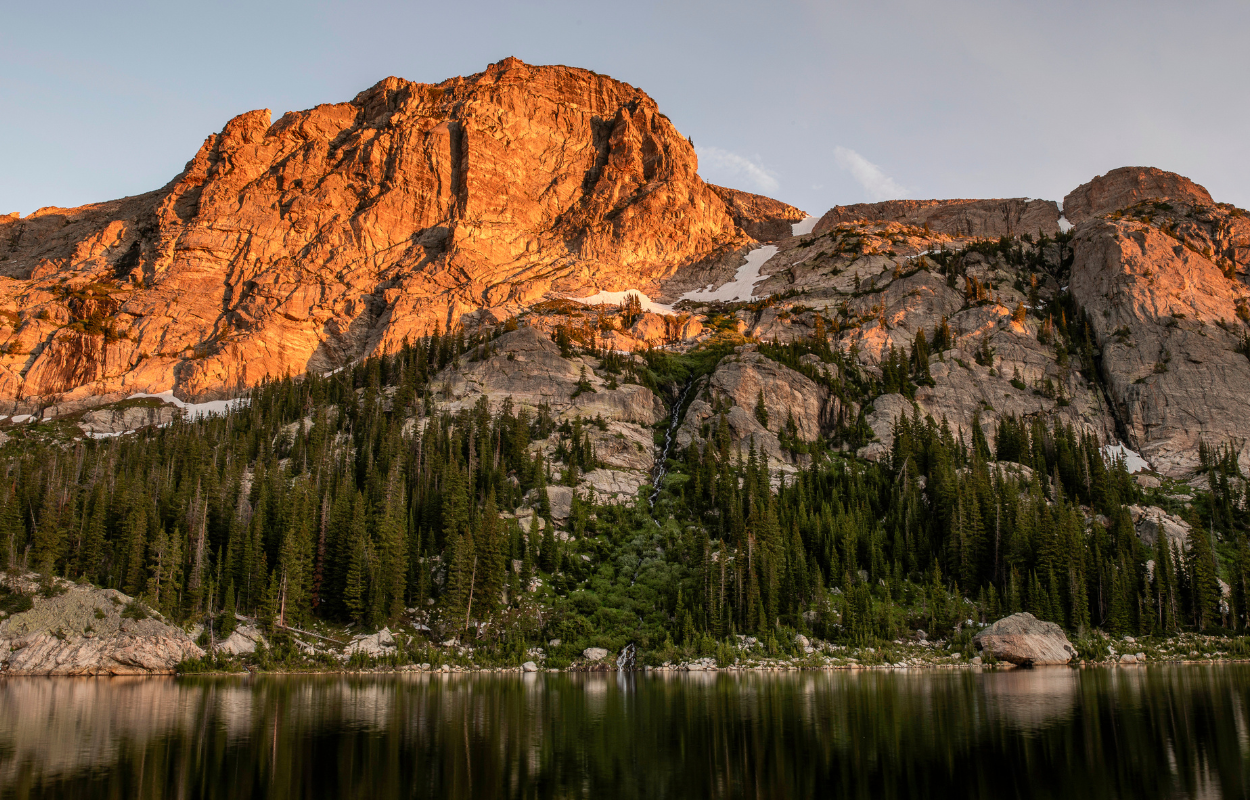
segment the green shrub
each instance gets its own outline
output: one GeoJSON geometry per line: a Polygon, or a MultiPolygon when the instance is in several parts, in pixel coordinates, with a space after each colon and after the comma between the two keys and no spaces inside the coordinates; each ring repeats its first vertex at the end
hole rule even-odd
{"type": "Polygon", "coordinates": [[[140,620],[146,619],[150,616],[146,608],[136,600],[133,600],[125,606],[121,613],[121,617],[125,619],[140,620]]]}

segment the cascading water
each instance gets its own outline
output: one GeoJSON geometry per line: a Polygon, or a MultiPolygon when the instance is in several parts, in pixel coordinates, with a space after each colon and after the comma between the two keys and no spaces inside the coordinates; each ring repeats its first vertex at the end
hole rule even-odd
{"type": "Polygon", "coordinates": [[[635,667],[636,651],[635,645],[631,643],[625,646],[620,653],[616,662],[619,672],[631,670],[635,667]]]}
{"type": "Polygon", "coordinates": [[[692,377],[686,385],[677,401],[673,406],[671,419],[660,456],[656,462],[656,469],[652,484],[653,491],[649,498],[649,507],[653,509],[661,489],[663,481],[667,473],[667,459],[673,443],[675,433],[680,422],[681,411],[684,406],[686,397],[694,382],[692,377]]]}

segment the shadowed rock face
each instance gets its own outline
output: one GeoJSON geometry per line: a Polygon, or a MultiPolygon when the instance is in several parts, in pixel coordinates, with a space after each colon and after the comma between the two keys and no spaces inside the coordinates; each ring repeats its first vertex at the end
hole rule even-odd
{"type": "Polygon", "coordinates": [[[1064,198],[1064,216],[1074,224],[1118,210],[1142,201],[1176,201],[1191,205],[1213,205],[1214,201],[1206,189],[1183,176],[1150,167],[1121,167],[1076,188],[1064,198]]]}
{"type": "Polygon", "coordinates": [[[242,114],[208,139],[180,176],[157,192],[74,209],[44,208],[24,219],[0,218],[0,330],[0,398],[30,407],[175,388],[182,397],[216,397],[272,376],[328,369],[458,321],[464,313],[487,307],[498,319],[515,313],[547,294],[633,288],[658,294],[659,283],[687,264],[715,258],[753,243],[734,218],[753,230],[769,229],[773,212],[787,222],[803,213],[763,198],[711,188],[698,177],[695,151],[642,90],[582,69],[530,66],[509,58],[478,74],[428,86],[390,77],[349,101],[286,114],[273,123],[267,109],[242,114]]]}
{"type": "Polygon", "coordinates": [[[1059,210],[1053,201],[1021,199],[980,200],[897,200],[834,207],[821,217],[813,232],[819,236],[843,223],[862,220],[897,222],[922,228],[927,226],[930,231],[953,236],[996,238],[1006,235],[1020,236],[1026,233],[1036,236],[1039,232],[1054,236],[1058,231],[1059,210]]]}
{"type": "Polygon", "coordinates": [[[806,213],[796,208],[764,196],[714,185],[708,186],[725,202],[733,218],[735,224],[750,236],[760,241],[774,241],[792,236],[792,225],[806,218],[806,213]]]}

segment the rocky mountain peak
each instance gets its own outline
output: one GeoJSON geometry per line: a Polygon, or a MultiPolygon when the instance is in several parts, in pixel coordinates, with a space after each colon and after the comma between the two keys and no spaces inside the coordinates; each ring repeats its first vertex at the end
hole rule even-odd
{"type": "Polygon", "coordinates": [[[685,266],[721,259],[754,243],[753,236],[805,216],[798,210],[763,197],[744,205],[731,190],[715,190],[699,178],[694,148],[644,91],[582,68],[530,65],[510,57],[477,74],[427,85],[389,76],[350,100],[272,117],[268,109],[242,113],[208,138],[180,175],[155,193],[73,209],[46,209],[25,219],[0,217],[0,276],[0,311],[7,315],[0,333],[0,395],[24,410],[89,403],[143,391],[202,397],[226,395],[267,377],[335,367],[437,329],[448,330],[470,311],[496,321],[515,315],[544,297],[632,289],[659,294],[661,283],[685,266]]]}
{"type": "Polygon", "coordinates": [[[1064,214],[1069,221],[1075,224],[1145,201],[1175,201],[1190,205],[1213,205],[1214,201],[1207,190],[1184,176],[1151,167],[1120,167],[1077,187],[1064,198],[1064,214]]]}

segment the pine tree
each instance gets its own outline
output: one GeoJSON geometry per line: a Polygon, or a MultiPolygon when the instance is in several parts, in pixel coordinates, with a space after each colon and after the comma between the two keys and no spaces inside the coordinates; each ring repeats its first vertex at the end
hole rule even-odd
{"type": "Polygon", "coordinates": [[[1187,563],[1191,596],[1191,606],[1194,626],[1201,631],[1219,620],[1219,601],[1220,595],[1213,549],[1211,545],[1210,535],[1200,527],[1193,527],[1188,538],[1190,546],[1187,563]]]}

